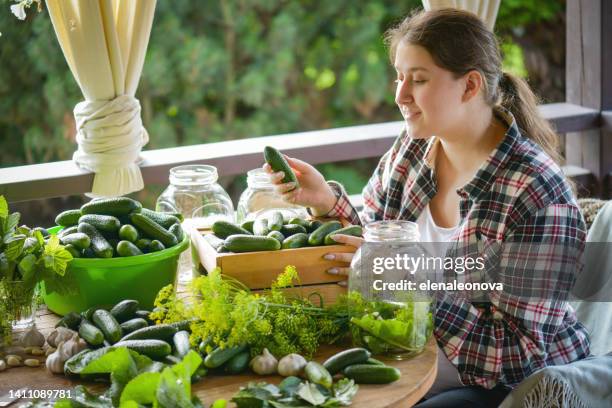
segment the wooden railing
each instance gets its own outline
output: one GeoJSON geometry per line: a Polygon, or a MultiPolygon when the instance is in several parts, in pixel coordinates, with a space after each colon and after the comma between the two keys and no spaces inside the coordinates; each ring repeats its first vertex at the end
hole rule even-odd
{"type": "MultiPolygon", "coordinates": [[[[142,152],[141,169],[145,183],[167,184],[169,169],[178,165],[204,163],[216,166],[220,175],[234,175],[243,173],[262,164],[262,152],[265,145],[272,145],[289,155],[297,157],[313,164],[336,162],[381,156],[390,146],[402,129],[403,121],[296,133],[146,151],[142,152]]],[[[0,169],[0,192],[11,202],[25,201],[80,194],[90,191],[94,174],[79,169],[72,160],[0,169]]],[[[541,113],[551,121],[559,133],[573,132],[597,129],[612,122],[612,114],[567,103],[540,105],[541,113]]],[[[566,170],[570,176],[584,174],[584,169],[570,165],[566,170]]]]}

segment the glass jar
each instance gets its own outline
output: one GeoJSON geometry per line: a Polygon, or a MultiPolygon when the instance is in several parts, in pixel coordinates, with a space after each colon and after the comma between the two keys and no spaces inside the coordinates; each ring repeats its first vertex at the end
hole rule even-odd
{"type": "Polygon", "coordinates": [[[14,281],[4,280],[0,282],[0,301],[3,303],[1,308],[10,320],[12,330],[20,330],[29,328],[34,324],[36,312],[39,302],[39,290],[38,285],[33,286],[22,281],[14,281]]]}
{"type": "Polygon", "coordinates": [[[398,360],[409,358],[423,351],[433,331],[433,303],[429,294],[418,290],[418,271],[412,274],[403,261],[404,257],[420,256],[421,251],[419,243],[420,238],[417,224],[409,221],[389,220],[374,222],[366,225],[364,234],[365,242],[356,252],[351,263],[348,285],[349,293],[349,313],[351,320],[351,332],[354,344],[359,347],[365,347],[374,354],[398,360]],[[407,283],[413,282],[413,287],[407,283]]]}
{"type": "Polygon", "coordinates": [[[241,194],[237,209],[237,222],[241,223],[255,218],[262,213],[272,210],[282,211],[284,219],[289,219],[295,217],[303,218],[308,216],[306,209],[302,206],[292,204],[284,201],[281,195],[276,192],[273,185],[270,181],[269,174],[262,169],[258,168],[247,172],[247,189],[241,194]]]}
{"type": "MultiPolygon", "coordinates": [[[[226,191],[217,183],[218,175],[216,167],[208,165],[186,165],[171,168],[169,178],[170,184],[162,193],[156,201],[156,211],[182,214],[184,219],[182,226],[186,234],[190,235],[195,229],[210,228],[214,222],[218,220],[235,221],[234,209],[232,201],[226,191]]],[[[179,283],[185,283],[192,279],[193,275],[199,273],[195,267],[198,263],[193,257],[193,247],[191,251],[184,251],[181,255],[179,261],[179,283]]]]}

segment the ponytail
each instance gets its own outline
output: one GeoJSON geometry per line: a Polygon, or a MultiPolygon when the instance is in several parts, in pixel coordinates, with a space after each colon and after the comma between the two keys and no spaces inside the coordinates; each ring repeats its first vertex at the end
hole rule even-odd
{"type": "Polygon", "coordinates": [[[503,72],[499,82],[499,99],[498,104],[512,113],[522,134],[536,143],[558,164],[562,163],[562,158],[559,149],[558,137],[555,132],[550,123],[541,116],[537,106],[538,102],[537,98],[529,86],[526,81],[507,72],[503,72]]]}

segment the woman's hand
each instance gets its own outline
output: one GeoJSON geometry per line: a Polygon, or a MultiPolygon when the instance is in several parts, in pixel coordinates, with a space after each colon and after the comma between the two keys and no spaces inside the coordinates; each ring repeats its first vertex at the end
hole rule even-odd
{"type": "MultiPolygon", "coordinates": [[[[327,270],[327,273],[334,275],[342,275],[348,277],[350,270],[350,264],[354,256],[356,250],[363,244],[364,238],[340,234],[336,234],[332,235],[332,239],[339,243],[354,247],[355,251],[351,252],[335,253],[328,253],[323,256],[324,259],[338,261],[346,263],[346,266],[340,266],[331,268],[327,270]]],[[[347,279],[340,281],[337,283],[342,286],[347,286],[347,279]]]]}
{"type": "Polygon", "coordinates": [[[285,175],[282,171],[274,173],[268,163],[264,164],[263,169],[271,175],[271,182],[276,185],[276,191],[282,195],[283,200],[295,204],[310,207],[313,215],[320,216],[329,213],[336,203],[337,199],[332,189],[326,182],[322,174],[309,164],[297,159],[284,156],[290,166],[293,170],[297,178],[299,185],[296,189],[294,183],[283,183],[281,182],[285,175]]]}

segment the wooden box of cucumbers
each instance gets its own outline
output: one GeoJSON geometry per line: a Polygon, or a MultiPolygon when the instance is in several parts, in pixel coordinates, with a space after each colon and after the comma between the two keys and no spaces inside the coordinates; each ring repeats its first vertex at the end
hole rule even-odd
{"type": "MultiPolygon", "coordinates": [[[[335,233],[362,236],[362,227],[349,224],[343,220],[327,220],[297,218],[284,219],[280,211],[270,210],[252,220],[239,225],[224,221],[218,221],[213,225],[211,230],[197,231],[192,235],[193,255],[207,272],[219,266],[225,275],[234,277],[252,289],[260,289],[269,288],[272,281],[289,265],[295,266],[300,274],[301,284],[309,286],[307,293],[320,292],[326,301],[332,302],[338,294],[343,293],[345,289],[335,283],[346,277],[325,273],[329,268],[346,265],[337,261],[324,259],[324,255],[330,253],[353,252],[355,248],[335,243],[331,237],[335,233]]],[[[288,181],[297,181],[282,155],[272,148],[266,148],[265,157],[275,171],[282,170],[289,175],[288,181]]]]}

